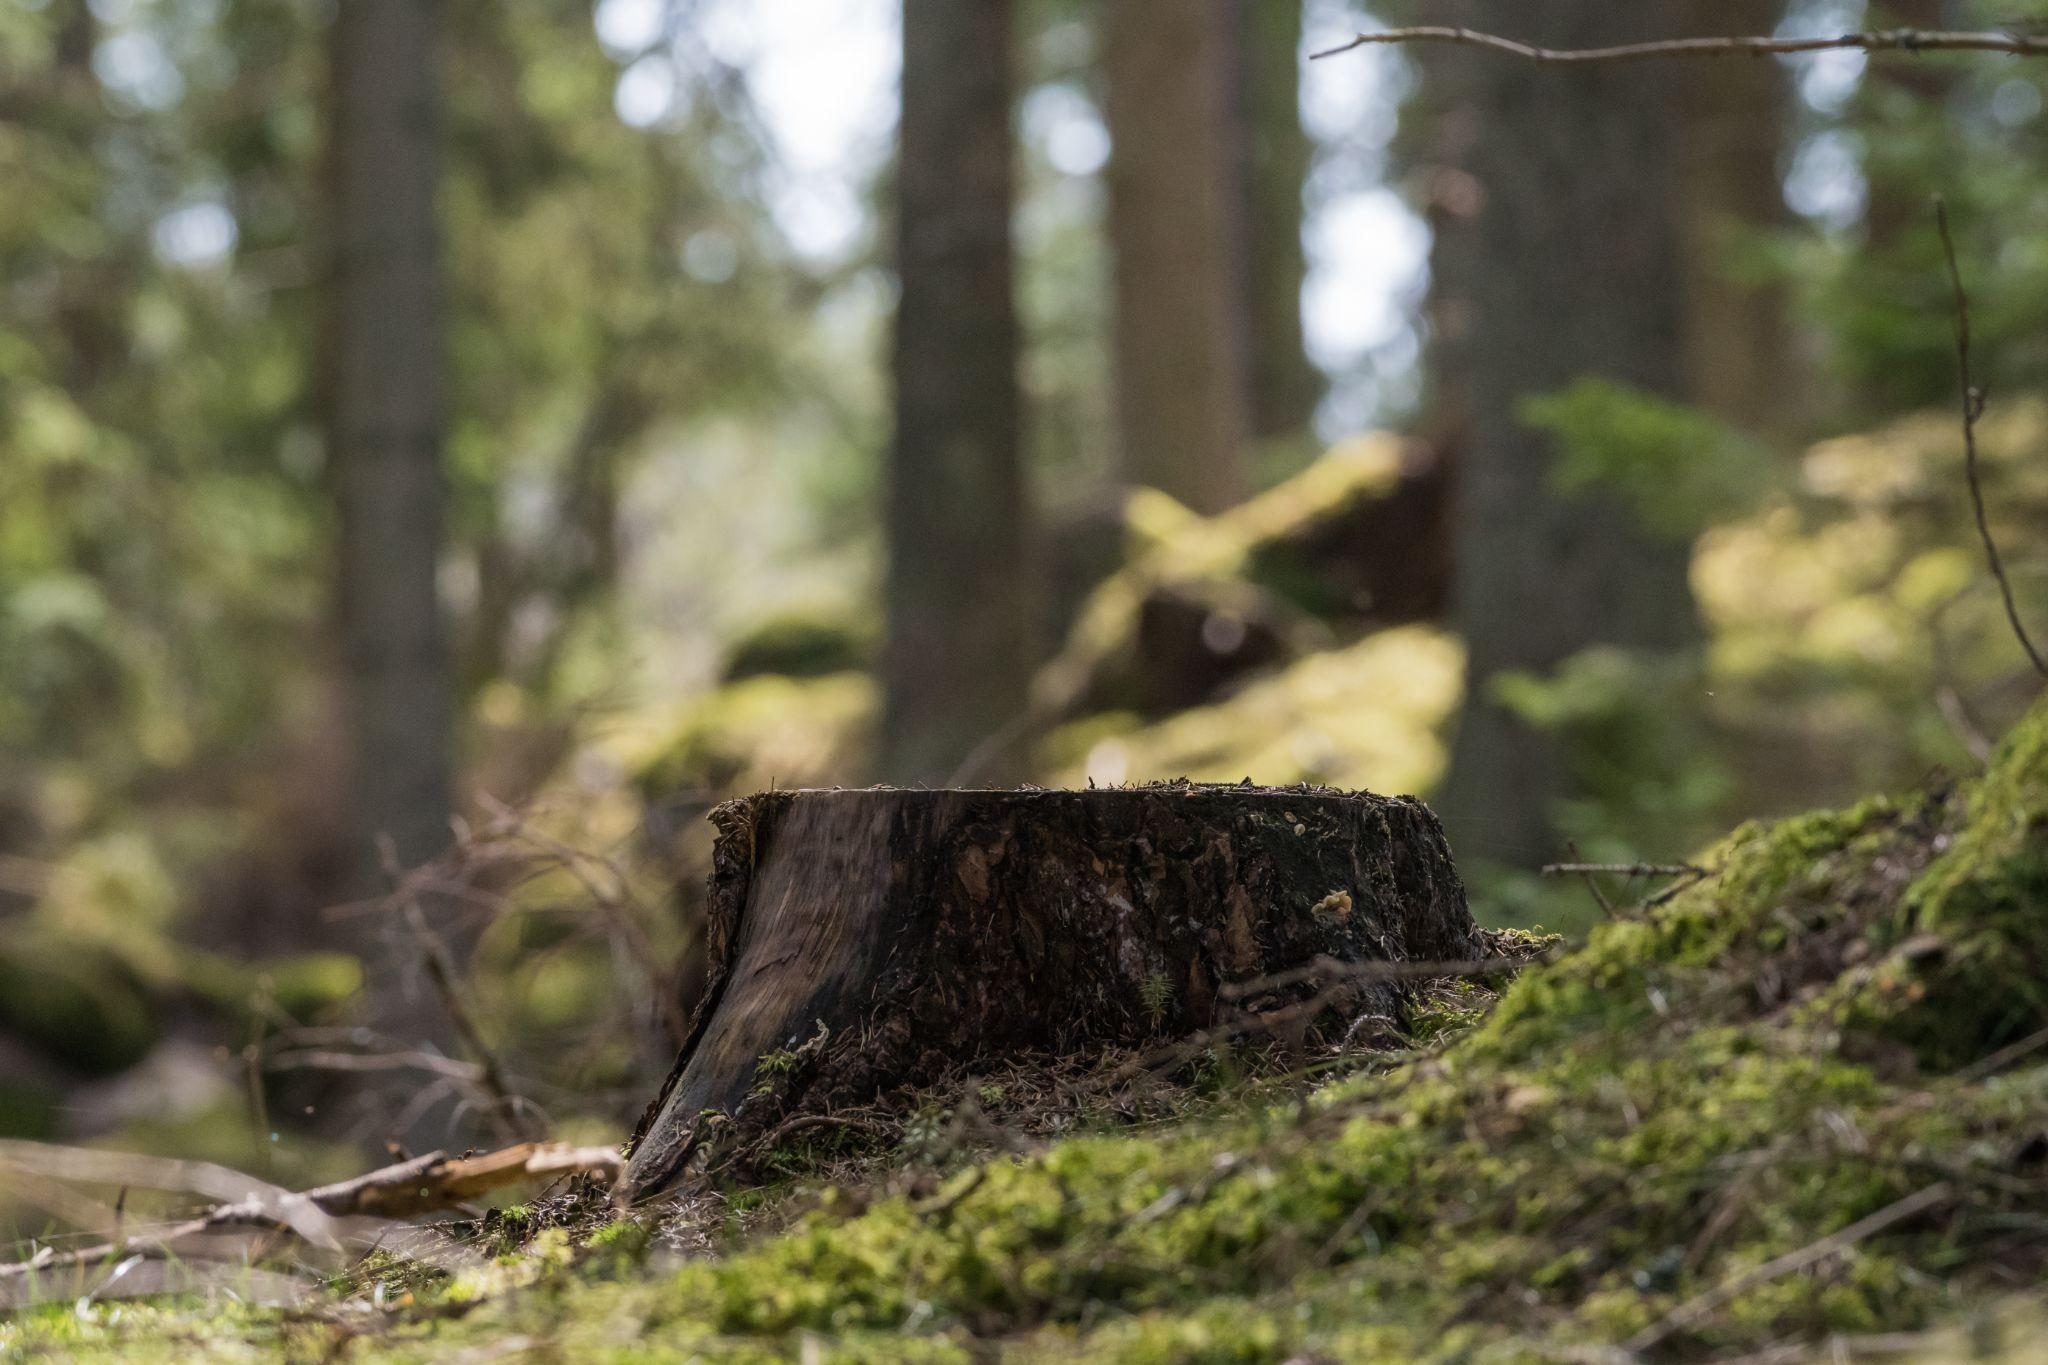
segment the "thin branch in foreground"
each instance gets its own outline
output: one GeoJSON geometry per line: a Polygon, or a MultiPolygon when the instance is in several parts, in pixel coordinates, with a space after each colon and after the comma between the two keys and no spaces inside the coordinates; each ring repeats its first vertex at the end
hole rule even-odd
{"type": "Polygon", "coordinates": [[[1581,856],[1577,845],[1574,841],[1566,846],[1574,862],[1567,864],[1553,864],[1543,869],[1543,876],[1558,875],[1551,869],[1561,867],[1570,867],[1581,876],[1590,894],[1604,917],[1612,919],[1615,907],[1599,884],[1597,868],[1580,860],[1581,856]]]}
{"type": "MultiPolygon", "coordinates": [[[[335,1248],[359,1242],[388,1247],[391,1222],[457,1207],[497,1188],[524,1182],[587,1176],[610,1184],[623,1165],[617,1148],[530,1142],[474,1157],[455,1158],[436,1152],[296,1194],[243,1177],[253,1192],[147,1237],[133,1236],[57,1254],[47,1247],[29,1260],[0,1266],[0,1310],[40,1300],[36,1278],[51,1271],[90,1268],[114,1258],[189,1260],[204,1253],[195,1243],[211,1234],[241,1230],[293,1234],[314,1245],[335,1248]],[[374,1237],[344,1235],[356,1230],[374,1237]]],[[[218,1168],[12,1141],[0,1149],[15,1169],[89,1181],[114,1177],[133,1165],[140,1183],[175,1183],[215,1188],[232,1187],[212,1175],[235,1176],[218,1168]]],[[[246,1258],[253,1247],[237,1242],[229,1250],[246,1258]]]]}
{"type": "Polygon", "coordinates": [[[1360,33],[1346,43],[1312,54],[1312,59],[1326,58],[1368,46],[1431,43],[1485,48],[1529,61],[1548,64],[1624,63],[1677,58],[1760,57],[1842,50],[1917,53],[1945,51],[1985,52],[2019,56],[2048,56],[2048,36],[2002,31],[1932,31],[1907,28],[1807,38],[1751,37],[1695,37],[1582,49],[1550,49],[1463,27],[1415,26],[1360,33]]]}
{"type": "Polygon", "coordinates": [[[2010,626],[2036,671],[2048,679],[2048,665],[2027,632],[2017,608],[2014,593],[1989,524],[1981,482],[1976,427],[1986,405],[1986,395],[1973,383],[1971,359],[1971,329],[1969,301],[1963,282],[1945,200],[1935,197],[1937,223],[1956,304],[1956,328],[1966,472],[1977,528],[1985,550],[1989,568],[1998,585],[2010,626]]]}

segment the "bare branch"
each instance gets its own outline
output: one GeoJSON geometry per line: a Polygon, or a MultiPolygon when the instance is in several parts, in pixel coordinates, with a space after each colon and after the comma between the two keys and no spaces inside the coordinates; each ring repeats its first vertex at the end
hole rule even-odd
{"type": "Polygon", "coordinates": [[[1655,877],[1704,876],[1707,870],[1692,864],[1602,863],[1569,862],[1544,865],[1540,870],[1540,875],[1550,877],[1595,874],[1613,875],[1631,878],[1655,877]]]}
{"type": "Polygon", "coordinates": [[[1673,1335],[1687,1329],[1742,1293],[1830,1258],[1891,1227],[1949,1202],[1954,1197],[1951,1185],[1941,1182],[1920,1190],[1824,1238],[1755,1267],[1682,1304],[1665,1317],[1626,1342],[1622,1349],[1632,1357],[1655,1347],[1673,1335]]]}
{"type": "Polygon", "coordinates": [[[2011,628],[2036,671],[2048,679],[2048,665],[2027,632],[2017,608],[2013,590],[1989,524],[1980,476],[1976,426],[1986,406],[1986,395],[1973,383],[1971,361],[1971,330],[1969,304],[1961,273],[1945,200],[1936,195],[1935,206],[1937,222],[1956,303],[1956,331],[1967,476],[1976,523],[1991,573],[1997,581],[2011,628]]]}
{"type": "MultiPolygon", "coordinates": [[[[30,1302],[11,1286],[49,1271],[93,1266],[120,1256],[155,1259],[190,1257],[198,1251],[194,1240],[240,1228],[292,1233],[317,1245],[339,1247],[346,1242],[384,1245],[389,1221],[457,1207],[492,1190],[522,1182],[588,1175],[607,1183],[615,1181],[623,1163],[616,1147],[576,1147],[563,1143],[524,1143],[475,1157],[455,1158],[436,1152],[301,1193],[285,1192],[223,1168],[11,1141],[2,1148],[11,1167],[67,1179],[101,1180],[131,1174],[137,1182],[209,1189],[247,1188],[253,1192],[151,1236],[106,1242],[58,1254],[47,1247],[29,1260],[0,1266],[0,1310],[30,1302]]],[[[225,1243],[231,1255],[246,1257],[255,1247],[248,1242],[225,1243]]]]}
{"type": "Polygon", "coordinates": [[[1529,61],[1548,64],[1622,63],[1679,58],[1760,57],[1842,50],[1917,53],[1944,51],[1987,52],[2018,56],[2048,56],[2048,36],[1999,31],[1932,31],[1907,28],[1807,38],[1749,37],[1692,37],[1586,49],[1550,49],[1463,27],[1415,26],[1360,33],[1346,43],[1312,54],[1312,59],[1325,58],[1368,46],[1432,43],[1486,48],[1529,61]]]}

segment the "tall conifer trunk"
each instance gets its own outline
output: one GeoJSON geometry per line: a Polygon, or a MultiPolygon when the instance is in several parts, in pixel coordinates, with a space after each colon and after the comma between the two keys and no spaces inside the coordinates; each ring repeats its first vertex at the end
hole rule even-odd
{"type": "MultiPolygon", "coordinates": [[[[338,603],[351,774],[349,831],[355,894],[369,896],[386,888],[386,860],[408,869],[433,858],[451,841],[453,683],[437,589],[443,514],[443,290],[436,202],[439,157],[438,0],[346,0],[336,7],[331,36],[332,269],[327,360],[330,472],[338,510],[338,603]]],[[[392,913],[362,922],[375,940],[363,943],[369,1000],[379,1029],[410,1041],[453,1046],[451,1023],[426,988],[419,928],[426,924],[461,951],[450,906],[422,900],[420,922],[392,913]]],[[[385,1135],[417,1148],[446,1143],[446,1110],[385,1135]]],[[[386,1084],[378,1108],[388,1116],[406,1110],[407,1093],[386,1084]]]]}
{"type": "Polygon", "coordinates": [[[1299,110],[1303,7],[1299,0],[1235,0],[1233,39],[1241,214],[1244,236],[1243,281],[1251,431],[1261,439],[1308,437],[1324,378],[1306,353],[1301,300],[1308,267],[1303,239],[1304,195],[1313,149],[1299,110]]]}
{"type": "MultiPolygon", "coordinates": [[[[1561,748],[1503,707],[1493,685],[1511,671],[1543,673],[1594,643],[1653,649],[1681,646],[1696,635],[1685,545],[1652,537],[1618,498],[1560,493],[1553,482],[1554,442],[1522,421],[1521,404],[1592,374],[1676,398],[1684,393],[1680,225],[1675,210],[1679,131],[1668,71],[1638,66],[1550,67],[1464,51],[1438,54],[1431,67],[1460,121],[1469,214],[1440,236],[1434,262],[1441,287],[1465,313],[1458,370],[1471,417],[1460,469],[1455,619],[1470,648],[1467,701],[1441,812],[1461,854],[1527,866],[1558,852],[1553,807],[1574,789],[1561,748]]],[[[1669,34],[1681,17],[1673,0],[1619,6],[1607,0],[1551,0],[1532,6],[1497,0],[1463,0],[1439,18],[1554,47],[1595,46],[1669,34]]]]}
{"type": "Polygon", "coordinates": [[[1250,426],[1242,301],[1243,229],[1236,206],[1230,57],[1235,13],[1233,0],[1109,0],[1103,18],[1106,115],[1113,146],[1108,170],[1110,235],[1113,259],[1113,344],[1117,436],[1125,479],[1164,490],[1200,512],[1216,513],[1246,493],[1245,445],[1250,426]]]}
{"type": "MultiPolygon", "coordinates": [[[[1779,61],[1687,62],[1674,71],[1684,98],[1678,193],[1686,267],[1686,396],[1729,424],[1767,434],[1793,434],[1811,412],[1805,360],[1791,315],[1788,287],[1758,281],[1742,268],[1747,238],[1760,231],[1790,228],[1792,217],[1784,199],[1783,180],[1795,96],[1790,70],[1779,61]]],[[[1685,0],[1683,35],[1771,34],[1786,14],[1786,0],[1685,0]]]]}
{"type": "Polygon", "coordinates": [[[1020,431],[1019,330],[1013,284],[1012,13],[1008,0],[905,0],[896,258],[901,286],[893,353],[897,425],[888,468],[887,521],[889,548],[882,767],[897,782],[944,782],[957,766],[1020,714],[1033,652],[1026,592],[1029,513],[1020,431]]]}

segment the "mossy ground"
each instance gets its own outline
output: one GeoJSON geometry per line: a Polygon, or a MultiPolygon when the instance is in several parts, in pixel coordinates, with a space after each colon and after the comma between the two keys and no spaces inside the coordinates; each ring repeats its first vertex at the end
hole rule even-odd
{"type": "Polygon", "coordinates": [[[1725,1357],[1789,1343],[1854,1354],[1859,1339],[1976,1320],[1977,1343],[2023,1342],[2048,1240],[2048,1053],[2026,1050],[2048,1016],[2048,704],[2010,736],[1981,781],[1739,831],[1705,856],[1715,874],[1663,904],[1606,921],[1580,950],[1526,973],[1480,1023],[1443,1009],[1450,1037],[1399,1065],[1346,1077],[1289,1100],[1225,1107],[1174,1127],[1070,1137],[894,1194],[849,1186],[805,1195],[810,1211],[711,1255],[678,1263],[638,1226],[542,1234],[490,1267],[371,1302],[360,1283],[321,1311],[283,1316],[209,1305],[48,1307],[0,1328],[0,1350],[167,1356],[293,1354],[399,1360],[514,1350],[579,1358],[1337,1360],[1725,1357]],[[1867,1233],[1834,1246],[1822,1240],[1867,1219],[1867,1233]]]}

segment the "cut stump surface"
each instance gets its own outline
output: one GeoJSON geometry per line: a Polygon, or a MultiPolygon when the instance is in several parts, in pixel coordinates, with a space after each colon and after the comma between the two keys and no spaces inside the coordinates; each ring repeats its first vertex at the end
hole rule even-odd
{"type": "MultiPolygon", "coordinates": [[[[766,793],[720,805],[710,890],[708,988],[672,1074],[637,1130],[620,1194],[643,1200],[715,1165],[796,1112],[857,1103],[980,1062],[1181,1038],[1238,1014],[1295,1006],[1329,984],[1303,969],[1322,963],[1467,961],[1482,952],[1439,822],[1418,800],[1322,790],[1172,784],[1087,791],[830,790],[766,793]]],[[[1407,989],[1397,977],[1363,974],[1306,1027],[1312,1034],[1338,1033],[1373,1015],[1401,1025],[1407,989]]]]}

